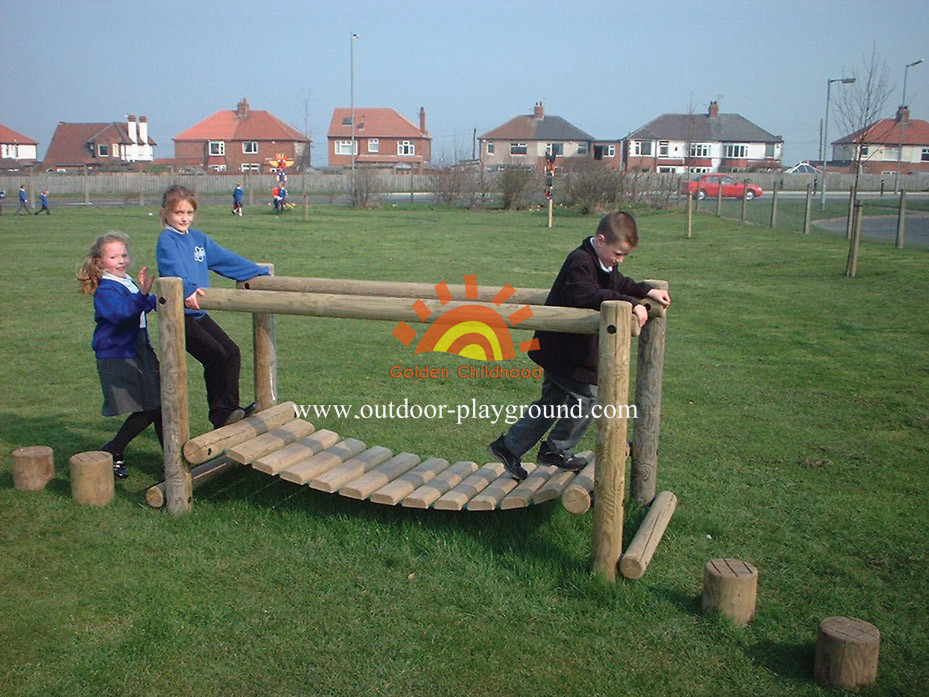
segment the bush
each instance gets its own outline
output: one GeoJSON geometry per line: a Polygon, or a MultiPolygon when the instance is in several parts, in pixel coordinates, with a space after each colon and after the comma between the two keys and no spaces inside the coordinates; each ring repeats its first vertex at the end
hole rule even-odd
{"type": "Polygon", "coordinates": [[[530,202],[533,194],[533,189],[539,184],[539,175],[531,168],[516,166],[506,166],[499,175],[499,183],[503,198],[503,207],[507,210],[517,210],[526,208],[530,202]]]}

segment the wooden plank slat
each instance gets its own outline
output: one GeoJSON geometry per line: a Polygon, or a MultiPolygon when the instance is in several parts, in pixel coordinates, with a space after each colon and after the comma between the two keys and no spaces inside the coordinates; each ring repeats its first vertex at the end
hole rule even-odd
{"type": "Polygon", "coordinates": [[[479,493],[493,481],[502,475],[504,468],[503,463],[488,463],[475,473],[469,476],[454,488],[444,494],[433,504],[433,508],[440,510],[461,510],[469,500],[479,493]]]}
{"type": "Polygon", "coordinates": [[[595,466],[592,461],[582,470],[578,474],[565,489],[562,495],[562,502],[565,509],[574,514],[584,514],[591,508],[595,482],[595,466]]]}
{"type": "Polygon", "coordinates": [[[291,443],[311,435],[315,430],[314,425],[301,419],[296,419],[250,440],[227,449],[226,454],[230,459],[241,464],[248,464],[264,456],[272,453],[291,443]]]}
{"type": "Polygon", "coordinates": [[[500,501],[499,506],[501,510],[506,510],[526,507],[530,505],[536,492],[549,480],[551,476],[561,471],[555,466],[543,465],[535,468],[524,481],[520,483],[500,501]]]}
{"type": "Polygon", "coordinates": [[[374,446],[355,457],[345,461],[340,465],[320,475],[309,482],[309,487],[328,493],[335,493],[343,485],[359,477],[389,459],[393,454],[391,450],[382,446],[374,446]]]}
{"type": "Polygon", "coordinates": [[[447,468],[449,464],[447,460],[439,458],[429,458],[401,476],[395,479],[370,495],[370,500],[375,503],[390,505],[395,505],[419,486],[429,481],[447,468]]]}
{"type": "Polygon", "coordinates": [[[365,499],[375,491],[385,486],[391,481],[405,473],[420,463],[421,458],[413,453],[400,453],[376,468],[343,486],[339,489],[339,493],[344,496],[361,500],[365,499]]]}
{"type": "Polygon", "coordinates": [[[296,418],[294,402],[287,402],[257,413],[242,420],[188,440],[183,446],[183,457],[191,464],[200,464],[223,453],[226,449],[232,447],[280,426],[296,418]]]}
{"type": "MultiPolygon", "coordinates": [[[[494,510],[503,498],[513,490],[520,483],[507,472],[492,482],[482,491],[467,502],[466,509],[470,511],[487,511],[494,510]]],[[[536,466],[532,463],[522,463],[530,477],[536,466]]]]}
{"type": "Polygon", "coordinates": [[[279,476],[285,480],[300,484],[304,484],[323,473],[358,455],[368,448],[363,441],[352,438],[348,438],[325,450],[295,464],[282,471],[279,476]]]}
{"type": "Polygon", "coordinates": [[[478,469],[478,465],[471,461],[459,461],[425,484],[418,487],[404,498],[401,502],[402,506],[411,508],[426,509],[445,493],[462,482],[464,478],[472,474],[478,469]]]}
{"type": "MultiPolygon", "coordinates": [[[[533,497],[532,502],[538,504],[560,497],[565,489],[573,480],[578,473],[560,470],[552,475],[549,479],[536,493],[533,497]]],[[[594,456],[592,451],[588,450],[577,454],[588,459],[588,464],[594,463],[594,456]]]]}
{"type": "Polygon", "coordinates": [[[252,463],[253,468],[266,474],[275,475],[296,463],[335,445],[341,437],[331,430],[322,429],[309,436],[287,446],[275,452],[261,458],[252,463]]]}

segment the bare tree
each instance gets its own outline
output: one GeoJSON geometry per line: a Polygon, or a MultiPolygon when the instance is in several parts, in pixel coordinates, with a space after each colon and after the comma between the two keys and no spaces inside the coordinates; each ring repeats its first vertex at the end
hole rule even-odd
{"type": "MultiPolygon", "coordinates": [[[[836,107],[839,123],[849,135],[854,180],[852,209],[860,211],[860,206],[856,206],[857,200],[858,182],[862,167],[862,162],[872,155],[863,147],[870,142],[881,142],[889,133],[876,132],[873,124],[884,109],[893,86],[890,81],[890,73],[886,63],[877,57],[876,48],[872,47],[871,57],[862,56],[862,69],[861,73],[851,72],[855,82],[840,93],[836,107]]],[[[856,274],[859,240],[855,230],[861,228],[853,222],[850,227],[849,253],[845,275],[853,278],[856,274]]]]}

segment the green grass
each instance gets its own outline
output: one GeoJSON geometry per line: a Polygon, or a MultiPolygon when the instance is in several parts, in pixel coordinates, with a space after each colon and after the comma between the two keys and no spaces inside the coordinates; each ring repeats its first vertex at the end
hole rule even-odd
{"type": "MultiPolygon", "coordinates": [[[[117,483],[116,501],[104,509],[77,507],[70,499],[67,457],[105,442],[119,423],[99,416],[101,398],[91,350],[92,303],[74,292],[73,269],[96,235],[114,228],[131,234],[136,262],[153,265],[158,226],[155,208],[59,209],[49,217],[0,216],[0,346],[5,361],[0,386],[0,693],[7,695],[506,695],[826,695],[811,679],[816,624],[830,614],[870,620],[883,632],[879,680],[865,695],[921,695],[929,681],[927,512],[929,287],[926,252],[862,242],[858,279],[843,278],[847,243],[828,234],[802,235],[703,216],[692,240],[684,239],[682,213],[639,213],[642,244],[622,269],[635,278],[668,278],[674,300],[668,324],[659,484],[680,497],[677,511],[647,573],[640,581],[606,584],[588,574],[592,516],[572,517],[556,502],[522,511],[454,514],[393,509],[331,496],[243,469],[196,491],[193,514],[176,519],[145,507],[144,492],[160,472],[160,450],[151,432],[132,443],[129,480],[117,483]],[[760,569],[757,619],[745,630],[699,616],[702,565],[722,556],[748,560],[760,569]],[[39,442],[55,448],[57,475],[43,494],[13,491],[10,451],[39,442]]],[[[203,209],[198,226],[244,256],[275,262],[277,274],[459,283],[473,272],[481,285],[549,286],[567,251],[595,228],[596,218],[563,213],[546,229],[545,214],[394,208],[368,212],[315,206],[307,223],[258,211],[236,219],[221,206],[203,209]]],[[[467,403],[524,404],[538,396],[535,380],[460,380],[453,373],[461,360],[444,354],[413,354],[390,335],[393,323],[290,317],[277,318],[280,396],[302,403],[467,403]],[[452,367],[449,380],[394,380],[390,365],[452,367]]],[[[486,461],[485,446],[502,428],[486,422],[349,420],[318,424],[366,441],[427,456],[486,461]]],[[[192,433],[207,431],[202,379],[190,361],[192,433]]],[[[215,313],[249,355],[251,322],[245,314],[215,313]]],[[[646,511],[628,505],[624,530],[627,544],[646,511]]],[[[250,367],[245,367],[242,392],[250,396],[250,367]]],[[[532,365],[521,355],[512,366],[532,365]]]]}

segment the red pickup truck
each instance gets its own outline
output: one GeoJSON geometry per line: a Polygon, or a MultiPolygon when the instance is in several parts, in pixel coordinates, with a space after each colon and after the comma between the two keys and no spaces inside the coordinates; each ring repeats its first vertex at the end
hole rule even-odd
{"type": "Polygon", "coordinates": [[[698,199],[713,198],[718,196],[721,180],[722,186],[722,197],[727,198],[740,198],[744,197],[748,200],[763,196],[763,190],[759,186],[750,183],[746,184],[728,175],[716,174],[705,174],[698,179],[687,182],[682,193],[687,194],[695,194],[698,199]]]}

